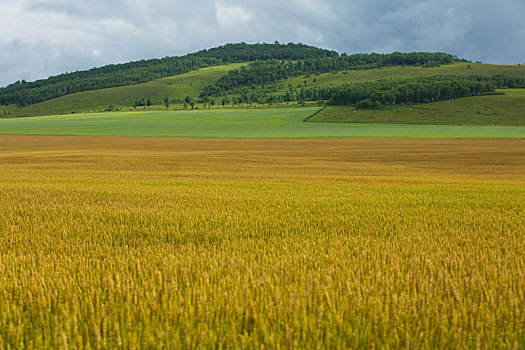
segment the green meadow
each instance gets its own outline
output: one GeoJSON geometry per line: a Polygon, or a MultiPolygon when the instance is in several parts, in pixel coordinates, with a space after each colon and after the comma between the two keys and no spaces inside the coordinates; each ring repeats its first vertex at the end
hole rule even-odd
{"type": "Polygon", "coordinates": [[[234,138],[335,138],[380,137],[435,138],[525,138],[525,126],[448,125],[412,125],[373,123],[319,123],[303,122],[307,118],[317,112],[318,108],[299,108],[247,109],[146,112],[122,112],[82,114],[25,118],[10,118],[0,120],[0,134],[35,135],[74,135],[115,136],[166,137],[234,138]]]}
{"type": "Polygon", "coordinates": [[[350,123],[376,123],[399,124],[430,124],[453,125],[488,125],[525,126],[525,89],[507,89],[502,91],[505,95],[497,95],[470,97],[424,104],[412,105],[376,110],[357,110],[353,107],[328,107],[308,121],[313,122],[350,123]]]}

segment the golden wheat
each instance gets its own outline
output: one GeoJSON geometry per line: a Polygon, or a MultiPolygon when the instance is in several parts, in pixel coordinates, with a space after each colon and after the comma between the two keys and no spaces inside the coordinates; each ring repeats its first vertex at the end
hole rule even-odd
{"type": "Polygon", "coordinates": [[[150,347],[287,348],[354,347],[437,348],[522,348],[525,344],[525,141],[425,140],[224,140],[40,137],[1,136],[0,147],[0,348],[146,348],[150,347]]]}

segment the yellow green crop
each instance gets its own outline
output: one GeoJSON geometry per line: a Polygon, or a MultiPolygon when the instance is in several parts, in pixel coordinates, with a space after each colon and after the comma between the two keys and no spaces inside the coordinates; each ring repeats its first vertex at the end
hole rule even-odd
{"type": "Polygon", "coordinates": [[[423,140],[411,139],[261,140],[11,136],[0,136],[0,348],[263,348],[523,348],[525,341],[525,144],[523,140],[423,140]]]}

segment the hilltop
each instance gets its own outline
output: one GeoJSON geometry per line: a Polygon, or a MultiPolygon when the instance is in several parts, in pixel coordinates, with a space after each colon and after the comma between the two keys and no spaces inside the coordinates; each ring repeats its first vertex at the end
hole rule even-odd
{"type": "Polygon", "coordinates": [[[317,48],[301,44],[250,44],[241,43],[239,44],[229,44],[179,57],[168,57],[161,59],[142,60],[123,64],[109,65],[89,70],[62,74],[33,82],[19,81],[0,89],[0,104],[6,104],[15,103],[22,107],[77,92],[95,90],[120,86],[125,86],[148,82],[160,78],[177,75],[189,72],[205,67],[234,63],[273,59],[283,59],[290,60],[338,56],[336,52],[317,48]]]}

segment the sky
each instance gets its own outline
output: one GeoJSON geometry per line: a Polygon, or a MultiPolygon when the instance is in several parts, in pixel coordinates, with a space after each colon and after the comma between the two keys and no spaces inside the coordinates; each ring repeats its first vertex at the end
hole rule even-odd
{"type": "Polygon", "coordinates": [[[408,51],[438,51],[451,53],[475,61],[506,64],[525,63],[525,0],[298,0],[91,0],[0,0],[0,87],[21,79],[31,81],[66,72],[81,70],[112,63],[180,55],[232,42],[300,42],[347,53],[408,51]]]}

